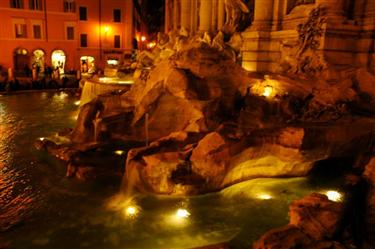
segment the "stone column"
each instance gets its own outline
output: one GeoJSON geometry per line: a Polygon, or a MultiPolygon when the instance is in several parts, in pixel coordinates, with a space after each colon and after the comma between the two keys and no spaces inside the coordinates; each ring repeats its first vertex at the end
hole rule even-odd
{"type": "Polygon", "coordinates": [[[200,1],[199,20],[199,31],[203,32],[208,31],[210,31],[212,16],[212,0],[202,0],[200,1]]]}
{"type": "Polygon", "coordinates": [[[190,29],[190,14],[191,0],[181,0],[181,27],[183,27],[189,29],[190,29]]]}
{"type": "Polygon", "coordinates": [[[178,22],[178,8],[177,3],[178,5],[178,0],[173,0],[173,30],[177,30],[178,22]]]}
{"type": "Polygon", "coordinates": [[[165,7],[165,31],[163,32],[167,33],[168,33],[168,32],[170,28],[170,13],[171,15],[170,10],[170,0],[166,0],[165,7]]]}
{"type": "Polygon", "coordinates": [[[345,15],[344,8],[345,0],[316,0],[316,4],[319,5],[321,4],[322,5],[327,7],[327,15],[332,16],[343,16],[345,15]]]}
{"type": "Polygon", "coordinates": [[[213,31],[217,30],[217,22],[218,6],[218,0],[212,0],[212,4],[211,13],[212,17],[211,18],[211,30],[213,31]]]}
{"type": "Polygon", "coordinates": [[[273,9],[274,0],[255,0],[254,13],[254,20],[251,29],[256,30],[270,30],[272,25],[273,9]]]}
{"type": "Polygon", "coordinates": [[[224,0],[218,0],[218,30],[219,30],[224,26],[225,12],[224,4],[224,0]]]}

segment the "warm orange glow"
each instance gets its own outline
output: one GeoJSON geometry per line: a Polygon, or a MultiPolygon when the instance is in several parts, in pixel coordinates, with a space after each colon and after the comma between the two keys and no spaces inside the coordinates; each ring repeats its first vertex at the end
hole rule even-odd
{"type": "Polygon", "coordinates": [[[156,42],[152,41],[154,42],[151,42],[147,44],[147,48],[150,49],[154,48],[156,46],[156,42]]]}
{"type": "Polygon", "coordinates": [[[146,37],[145,36],[141,36],[141,40],[142,42],[146,41],[146,37]]]}
{"type": "Polygon", "coordinates": [[[110,29],[109,26],[105,26],[104,28],[104,32],[107,33],[108,33],[110,29]]]}

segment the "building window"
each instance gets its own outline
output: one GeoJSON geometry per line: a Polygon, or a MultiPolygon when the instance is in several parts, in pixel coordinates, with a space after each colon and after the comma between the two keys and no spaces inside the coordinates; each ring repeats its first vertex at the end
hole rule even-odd
{"type": "Polygon", "coordinates": [[[24,7],[23,4],[23,0],[10,0],[10,7],[13,8],[18,8],[20,9],[24,7]]]}
{"type": "Polygon", "coordinates": [[[43,9],[42,4],[42,0],[29,0],[29,8],[33,10],[41,10],[43,9]]]}
{"type": "Polygon", "coordinates": [[[70,26],[68,27],[67,28],[67,40],[74,40],[74,27],[70,26]]]}
{"type": "Polygon", "coordinates": [[[121,9],[114,9],[113,12],[113,18],[114,22],[121,22],[121,9]]]}
{"type": "Polygon", "coordinates": [[[87,47],[87,34],[81,34],[80,37],[80,47],[87,47]]]}
{"type": "Polygon", "coordinates": [[[120,35],[115,35],[114,38],[114,48],[120,48],[121,46],[120,39],[120,35]]]}
{"type": "Polygon", "coordinates": [[[75,10],[75,4],[74,0],[64,0],[64,12],[73,12],[74,14],[75,10]]]}
{"type": "Polygon", "coordinates": [[[41,36],[41,26],[39,25],[33,25],[33,33],[34,39],[39,39],[43,38],[41,36]]]}
{"type": "Polygon", "coordinates": [[[87,8],[85,7],[79,7],[79,20],[87,20],[87,8]]]}
{"type": "Polygon", "coordinates": [[[27,31],[26,24],[15,24],[15,37],[18,38],[27,38],[27,31]]]}

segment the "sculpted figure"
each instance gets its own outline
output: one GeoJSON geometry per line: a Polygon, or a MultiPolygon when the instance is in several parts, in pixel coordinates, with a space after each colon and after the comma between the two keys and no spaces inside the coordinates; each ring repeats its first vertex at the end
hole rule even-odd
{"type": "Polygon", "coordinates": [[[206,43],[211,46],[211,37],[208,32],[204,32],[203,37],[198,38],[199,41],[203,43],[206,43]]]}
{"type": "Polygon", "coordinates": [[[218,49],[220,51],[224,50],[225,47],[224,36],[222,32],[223,31],[219,31],[215,37],[214,38],[212,42],[212,47],[218,49]]]}
{"type": "Polygon", "coordinates": [[[230,26],[231,27],[237,27],[242,13],[249,13],[249,10],[246,4],[241,0],[224,0],[225,7],[226,13],[226,25],[230,26]]]}

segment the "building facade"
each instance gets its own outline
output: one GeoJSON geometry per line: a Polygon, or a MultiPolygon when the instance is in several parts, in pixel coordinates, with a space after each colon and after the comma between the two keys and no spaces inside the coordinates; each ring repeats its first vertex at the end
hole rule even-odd
{"type": "Polygon", "coordinates": [[[286,51],[290,48],[296,47],[301,34],[300,25],[309,22],[311,12],[316,8],[324,7],[326,11],[324,15],[321,36],[316,40],[318,45],[316,50],[329,65],[340,69],[349,66],[364,67],[370,70],[375,70],[375,1],[371,0],[166,0],[165,27],[166,32],[184,27],[188,29],[193,33],[211,32],[213,36],[218,30],[222,30],[231,14],[227,11],[240,11],[233,6],[243,3],[247,5],[251,13],[248,17],[251,23],[242,34],[244,41],[242,49],[242,66],[249,71],[278,71],[286,57],[293,57],[293,55],[288,55],[286,51]]]}
{"type": "Polygon", "coordinates": [[[117,63],[124,59],[124,54],[130,53],[133,47],[133,40],[136,36],[139,20],[139,16],[133,0],[2,0],[0,4],[0,12],[2,21],[0,23],[0,65],[4,68],[12,68],[17,72],[23,72],[26,67],[36,67],[41,71],[48,67],[55,69],[59,67],[60,73],[72,70],[92,71],[96,68],[103,68],[106,63],[117,63]]]}

